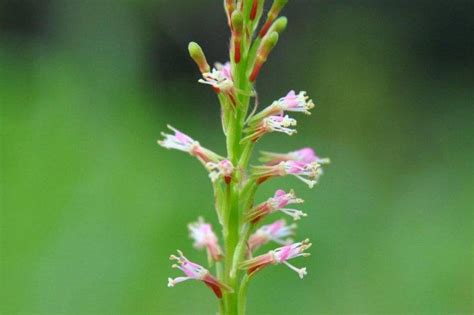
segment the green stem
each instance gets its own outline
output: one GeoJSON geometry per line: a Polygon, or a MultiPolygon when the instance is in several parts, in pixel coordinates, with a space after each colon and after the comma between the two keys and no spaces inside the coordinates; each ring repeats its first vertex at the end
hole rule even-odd
{"type": "Polygon", "coordinates": [[[246,168],[248,165],[253,150],[254,144],[252,141],[248,141],[245,145],[240,158],[238,165],[239,168],[246,168]]]}
{"type": "MultiPolygon", "coordinates": [[[[237,170],[232,182],[228,184],[224,192],[224,205],[222,211],[225,254],[223,280],[235,291],[224,295],[222,314],[231,315],[244,314],[239,310],[242,298],[238,293],[241,292],[242,284],[237,267],[244,254],[251,227],[247,224],[241,225],[242,216],[248,204],[247,198],[253,198],[257,186],[249,182],[242,188],[243,181],[247,179],[240,170],[246,172],[253,145],[241,145],[244,124],[248,110],[252,86],[247,77],[248,54],[250,47],[251,39],[244,36],[242,40],[242,58],[237,65],[232,57],[232,71],[234,80],[236,104],[235,108],[226,107],[223,122],[226,126],[226,142],[228,158],[237,170]]],[[[246,0],[244,23],[248,25],[251,0],[246,0]]]]}
{"type": "MultiPolygon", "coordinates": [[[[219,261],[215,263],[216,270],[216,274],[218,279],[222,280],[224,277],[224,272],[222,264],[223,263],[219,261]]],[[[224,314],[225,308],[225,299],[220,299],[219,302],[219,314],[224,314]]]]}
{"type": "Polygon", "coordinates": [[[250,180],[246,185],[243,190],[240,196],[244,196],[242,205],[243,213],[244,214],[249,210],[253,203],[254,196],[257,190],[258,186],[254,180],[250,180]]]}
{"type": "MultiPolygon", "coordinates": [[[[232,183],[227,186],[226,193],[226,201],[227,205],[226,210],[226,215],[227,219],[225,223],[225,233],[224,237],[225,245],[225,279],[228,285],[232,287],[236,292],[237,286],[235,279],[230,278],[230,270],[232,265],[232,261],[236,245],[237,245],[238,239],[239,214],[237,201],[238,201],[237,194],[232,183]]],[[[225,295],[226,314],[235,314],[236,312],[237,304],[236,293],[235,293],[230,293],[225,295]]]]}
{"type": "Polygon", "coordinates": [[[244,256],[246,247],[247,247],[247,242],[251,232],[252,228],[251,229],[251,224],[247,223],[245,223],[242,227],[241,233],[240,234],[240,238],[235,250],[232,262],[232,267],[230,273],[230,277],[231,279],[236,277],[237,273],[238,265],[241,261],[244,256]]]}
{"type": "Polygon", "coordinates": [[[214,202],[219,223],[222,225],[224,224],[222,197],[223,193],[221,188],[217,183],[213,183],[214,198],[214,202]]]}
{"type": "MultiPolygon", "coordinates": [[[[225,254],[224,269],[227,265],[227,259],[229,247],[228,242],[229,236],[228,238],[229,232],[229,223],[228,225],[229,219],[230,199],[230,195],[229,191],[230,187],[228,186],[224,194],[224,200],[222,210],[223,217],[222,230],[222,234],[224,242],[225,254]]],[[[221,315],[227,314],[227,311],[229,303],[229,299],[230,293],[225,293],[222,300],[222,304],[224,305],[224,309],[221,315]]],[[[228,283],[228,278],[226,270],[224,272],[220,279],[227,283],[228,283]]]]}
{"type": "Polygon", "coordinates": [[[245,313],[247,296],[247,292],[249,281],[251,277],[247,274],[245,274],[242,279],[241,281],[241,285],[239,290],[238,297],[239,302],[238,303],[238,315],[244,315],[245,313]]]}
{"type": "MultiPolygon", "coordinates": [[[[227,147],[228,157],[231,162],[236,165],[238,160],[240,143],[241,133],[241,126],[239,129],[239,124],[237,114],[236,117],[230,117],[228,124],[227,135],[227,147]]],[[[232,113],[229,115],[233,116],[232,113]]]]}

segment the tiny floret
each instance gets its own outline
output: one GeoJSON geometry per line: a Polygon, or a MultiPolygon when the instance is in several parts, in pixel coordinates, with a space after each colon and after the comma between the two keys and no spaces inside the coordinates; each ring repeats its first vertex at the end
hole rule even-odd
{"type": "Polygon", "coordinates": [[[283,246],[274,250],[272,250],[267,253],[245,261],[241,263],[239,267],[244,270],[247,270],[248,274],[252,274],[260,270],[269,265],[284,264],[292,270],[298,274],[301,279],[307,274],[306,268],[298,268],[289,263],[288,260],[301,256],[306,257],[311,254],[304,252],[312,245],[307,238],[304,241],[283,246]]]}
{"type": "Polygon", "coordinates": [[[200,146],[198,142],[193,139],[189,136],[169,125],[167,127],[175,133],[173,135],[167,134],[163,132],[161,133],[165,140],[159,140],[158,143],[163,147],[169,149],[176,149],[185,152],[190,153],[200,146]]]}
{"type": "Polygon", "coordinates": [[[311,114],[310,111],[314,107],[314,103],[309,98],[304,91],[303,91],[298,94],[292,90],[286,96],[281,98],[265,108],[260,112],[254,115],[249,119],[248,124],[251,126],[255,125],[259,123],[266,118],[272,116],[283,116],[285,112],[290,112],[303,113],[309,115],[311,114]]]}
{"type": "Polygon", "coordinates": [[[280,164],[284,169],[286,174],[292,175],[296,177],[305,183],[312,189],[317,182],[319,178],[322,173],[322,170],[320,164],[316,162],[308,163],[291,161],[287,161],[280,164]]]}
{"type": "Polygon", "coordinates": [[[187,226],[190,232],[190,236],[194,241],[194,247],[197,249],[206,249],[207,251],[209,261],[217,261],[221,260],[222,256],[222,251],[218,243],[218,239],[212,228],[211,224],[205,222],[201,216],[197,222],[191,223],[187,226]]]}
{"type": "Polygon", "coordinates": [[[186,277],[178,277],[174,279],[170,278],[168,280],[168,287],[174,287],[178,283],[188,280],[194,279],[195,280],[203,280],[208,273],[209,275],[209,271],[203,267],[188,260],[181,251],[178,251],[179,256],[171,255],[169,260],[176,260],[179,264],[173,264],[171,267],[179,269],[185,273],[186,277]]]}
{"type": "Polygon", "coordinates": [[[209,172],[209,176],[212,182],[216,182],[218,179],[223,178],[226,183],[229,184],[232,178],[232,174],[234,170],[233,164],[229,160],[225,159],[216,163],[214,162],[210,162],[206,164],[206,168],[207,168],[209,172]]]}
{"type": "Polygon", "coordinates": [[[231,71],[231,67],[229,61],[223,65],[219,63],[217,63],[211,72],[203,73],[203,79],[198,80],[200,83],[210,85],[215,88],[217,92],[221,92],[221,91],[226,93],[233,92],[234,86],[231,71]]]}
{"type": "Polygon", "coordinates": [[[205,164],[211,162],[217,162],[222,159],[219,155],[201,146],[199,142],[193,139],[189,136],[169,125],[167,127],[175,133],[171,134],[161,133],[164,139],[158,141],[158,144],[165,148],[170,149],[174,149],[185,152],[189,154],[198,158],[201,163],[205,164]]]}
{"type": "Polygon", "coordinates": [[[307,163],[290,160],[291,161],[283,161],[275,165],[269,165],[253,166],[253,175],[257,177],[257,183],[262,183],[268,179],[272,177],[284,176],[288,175],[292,175],[302,181],[310,187],[308,188],[313,188],[317,182],[322,173],[321,165],[317,162],[307,163]]]}
{"type": "Polygon", "coordinates": [[[285,133],[289,135],[293,135],[297,131],[288,127],[295,126],[297,124],[296,120],[291,118],[287,115],[283,116],[271,116],[264,119],[264,123],[263,124],[266,128],[268,132],[275,132],[273,131],[285,133]]]}
{"type": "Polygon", "coordinates": [[[279,132],[284,133],[291,136],[298,132],[294,129],[289,128],[297,125],[297,121],[291,118],[287,115],[284,116],[270,116],[263,119],[259,124],[251,126],[245,130],[249,135],[242,140],[242,142],[249,140],[253,142],[257,141],[264,135],[271,132],[279,132]]]}
{"type": "Polygon", "coordinates": [[[308,115],[312,114],[308,111],[314,108],[314,103],[309,98],[304,91],[303,91],[298,94],[297,95],[293,89],[284,97],[277,101],[275,106],[277,106],[283,111],[300,112],[308,115]]]}
{"type": "Polygon", "coordinates": [[[290,216],[295,220],[299,220],[303,217],[307,216],[307,214],[299,210],[295,209],[287,208],[287,205],[303,203],[304,201],[301,199],[296,197],[293,191],[287,193],[281,189],[276,191],[274,197],[273,197],[249,210],[245,217],[246,220],[252,223],[256,223],[269,214],[280,211],[290,216]]]}
{"type": "Polygon", "coordinates": [[[278,220],[273,223],[268,225],[265,225],[258,229],[255,233],[250,236],[248,243],[249,251],[252,252],[271,241],[281,245],[287,245],[292,243],[292,240],[288,237],[294,234],[294,230],[296,229],[296,224],[287,225],[285,220],[278,220]]]}
{"type": "Polygon", "coordinates": [[[284,153],[262,152],[261,156],[260,161],[265,163],[268,165],[275,165],[281,163],[279,162],[292,161],[304,163],[311,163],[316,162],[322,165],[331,163],[329,158],[322,158],[318,156],[312,148],[306,147],[295,151],[284,153]]]}
{"type": "Polygon", "coordinates": [[[207,269],[197,264],[190,261],[184,256],[182,252],[178,250],[178,256],[172,255],[170,256],[170,260],[175,260],[178,262],[171,267],[179,269],[186,275],[184,277],[168,278],[168,287],[173,287],[177,284],[189,280],[197,280],[202,281],[210,288],[211,288],[218,298],[221,298],[223,292],[231,292],[232,290],[230,287],[213,277],[207,269]]]}

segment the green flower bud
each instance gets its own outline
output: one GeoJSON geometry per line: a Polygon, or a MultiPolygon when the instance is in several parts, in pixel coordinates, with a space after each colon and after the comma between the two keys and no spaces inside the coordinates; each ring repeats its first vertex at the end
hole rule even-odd
{"type": "Polygon", "coordinates": [[[278,16],[281,11],[284,7],[287,4],[288,0],[275,0],[273,3],[271,8],[269,12],[268,11],[268,16],[266,21],[259,34],[259,37],[262,38],[266,35],[270,28],[273,22],[278,16]]]}
{"type": "Polygon", "coordinates": [[[244,18],[242,12],[238,11],[234,11],[232,14],[231,21],[233,29],[234,32],[241,33],[243,28],[244,18]]]}
{"type": "Polygon", "coordinates": [[[280,34],[287,28],[288,20],[285,16],[279,18],[275,21],[270,29],[270,32],[276,32],[279,34],[280,34]]]}
{"type": "Polygon", "coordinates": [[[265,37],[264,38],[261,45],[261,49],[262,49],[261,53],[267,56],[276,45],[279,39],[279,34],[275,31],[273,31],[265,37]]]}
{"type": "Polygon", "coordinates": [[[256,60],[251,74],[249,78],[251,82],[254,82],[258,76],[263,65],[266,62],[269,55],[278,42],[279,36],[277,32],[274,31],[264,37],[258,51],[256,60]]]}
{"type": "Polygon", "coordinates": [[[210,67],[207,61],[203,51],[201,47],[196,43],[194,42],[190,42],[188,46],[189,53],[191,57],[195,62],[198,66],[201,72],[204,73],[210,72],[210,67]]]}
{"type": "Polygon", "coordinates": [[[286,5],[288,2],[288,0],[275,0],[273,3],[271,8],[268,14],[269,18],[271,16],[276,17],[286,5]]]}

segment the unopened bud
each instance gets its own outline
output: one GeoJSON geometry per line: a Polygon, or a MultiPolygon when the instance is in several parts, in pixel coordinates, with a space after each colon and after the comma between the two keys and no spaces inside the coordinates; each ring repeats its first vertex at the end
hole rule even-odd
{"type": "Polygon", "coordinates": [[[259,34],[260,38],[263,38],[268,32],[273,22],[278,16],[281,11],[284,7],[287,4],[288,0],[275,0],[268,14],[267,19],[259,34]]]}
{"type": "Polygon", "coordinates": [[[276,14],[274,15],[278,15],[281,11],[286,5],[288,2],[288,0],[275,0],[270,10],[269,15],[270,15],[272,11],[276,14]]]}
{"type": "Polygon", "coordinates": [[[276,45],[278,41],[279,37],[279,35],[277,32],[273,32],[268,35],[268,36],[264,38],[261,46],[262,52],[266,52],[266,54],[267,56],[276,45]]]}
{"type": "Polygon", "coordinates": [[[250,20],[253,21],[255,20],[257,14],[258,8],[259,0],[253,0],[250,16],[250,20]]]}
{"type": "Polygon", "coordinates": [[[210,72],[210,67],[207,61],[203,51],[201,47],[196,43],[194,42],[190,42],[188,46],[189,53],[191,57],[195,62],[198,66],[201,73],[206,73],[210,72]]]}
{"type": "Polygon", "coordinates": [[[232,23],[233,31],[241,33],[242,32],[243,24],[243,19],[244,21],[243,14],[239,11],[234,11],[232,14],[232,19],[231,17],[232,23]]]}
{"type": "Polygon", "coordinates": [[[266,62],[269,55],[278,42],[279,36],[277,32],[273,32],[268,35],[269,36],[264,37],[264,38],[260,46],[258,51],[256,60],[252,73],[250,77],[250,81],[253,82],[255,81],[261,69],[262,65],[266,62]]]}
{"type": "Polygon", "coordinates": [[[224,0],[225,4],[226,11],[227,10],[231,12],[229,13],[232,13],[235,7],[234,4],[234,0],[224,0]]]}
{"type": "Polygon", "coordinates": [[[224,0],[224,5],[228,20],[229,27],[230,25],[231,27],[231,17],[233,12],[235,8],[234,4],[234,0],[224,0]]]}
{"type": "Polygon", "coordinates": [[[232,22],[232,27],[234,55],[234,59],[236,63],[239,63],[241,58],[241,44],[243,25],[244,20],[243,15],[240,11],[234,11],[231,18],[232,22]]]}
{"type": "Polygon", "coordinates": [[[288,24],[288,20],[285,16],[278,18],[273,24],[270,29],[270,33],[274,31],[280,34],[286,29],[288,24]]]}

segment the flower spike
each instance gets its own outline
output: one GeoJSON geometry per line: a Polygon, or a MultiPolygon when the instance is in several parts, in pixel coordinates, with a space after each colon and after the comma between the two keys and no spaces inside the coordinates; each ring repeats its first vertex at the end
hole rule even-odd
{"type": "Polygon", "coordinates": [[[245,216],[245,220],[254,224],[261,220],[261,219],[269,214],[280,211],[290,216],[295,220],[299,220],[303,217],[307,216],[307,214],[299,210],[295,209],[286,208],[287,205],[292,204],[296,204],[303,203],[304,200],[297,198],[292,190],[288,193],[280,189],[276,191],[274,197],[273,197],[249,210],[245,216]]]}
{"type": "Polygon", "coordinates": [[[278,220],[273,223],[268,225],[265,225],[258,229],[255,233],[250,236],[248,243],[248,247],[250,252],[252,252],[271,241],[273,241],[281,245],[287,245],[292,243],[292,239],[286,238],[294,234],[294,230],[296,229],[296,224],[287,225],[285,220],[278,220]]]}
{"type": "Polygon", "coordinates": [[[181,151],[186,152],[192,156],[197,157],[199,161],[205,165],[210,162],[217,162],[222,159],[219,155],[201,146],[198,141],[195,140],[180,131],[169,125],[167,127],[175,133],[173,135],[162,133],[164,139],[158,141],[158,144],[165,148],[170,149],[175,149],[181,151]]]}
{"type": "MultiPolygon", "coordinates": [[[[245,314],[246,296],[249,282],[255,273],[267,266],[284,264],[302,278],[307,274],[306,267],[299,268],[289,263],[291,259],[310,255],[306,251],[311,245],[310,241],[292,242],[297,225],[278,218],[267,225],[260,224],[270,214],[281,213],[295,221],[307,216],[297,205],[304,202],[292,191],[277,190],[265,199],[255,203],[260,184],[273,177],[294,176],[312,188],[323,174],[322,165],[329,163],[329,159],[317,156],[311,147],[284,153],[262,152],[261,165],[254,166],[250,165],[257,142],[268,133],[279,132],[290,136],[297,133],[297,121],[290,116],[294,113],[310,114],[315,105],[305,91],[288,90],[262,109],[256,82],[264,66],[288,25],[288,19],[280,14],[289,0],[271,0],[271,7],[267,8],[264,0],[222,0],[231,37],[228,42],[229,62],[209,64],[203,49],[195,42],[189,42],[188,53],[200,71],[198,82],[211,87],[219,100],[220,118],[225,139],[226,155],[221,156],[204,147],[196,140],[184,133],[168,125],[171,132],[162,133],[163,137],[157,142],[164,148],[182,151],[198,159],[207,170],[212,185],[214,206],[222,235],[218,237],[217,228],[200,217],[195,221],[188,224],[189,235],[195,248],[207,254],[209,266],[215,265],[216,275],[209,272],[211,268],[188,260],[181,251],[169,258],[176,261],[172,267],[181,270],[182,274],[175,278],[168,278],[168,287],[190,280],[198,280],[210,288],[221,301],[219,307],[219,314],[245,314]],[[272,251],[262,251],[262,247],[274,242],[278,245],[272,251]],[[219,239],[226,245],[221,247],[219,239]]],[[[199,311],[191,309],[191,314],[199,311]]]]}
{"type": "Polygon", "coordinates": [[[302,280],[307,273],[306,268],[298,268],[288,263],[288,260],[301,256],[306,257],[311,254],[303,252],[312,246],[312,245],[307,238],[306,240],[288,245],[272,250],[267,253],[245,261],[241,263],[239,267],[244,270],[247,270],[248,274],[253,274],[258,271],[269,265],[284,264],[297,273],[302,280]]]}
{"type": "Polygon", "coordinates": [[[197,222],[191,223],[187,226],[190,232],[190,236],[194,241],[194,247],[197,249],[206,249],[207,251],[209,261],[219,261],[223,256],[222,251],[218,243],[218,239],[213,230],[211,224],[205,222],[203,218],[199,217],[197,222]]]}
{"type": "Polygon", "coordinates": [[[198,280],[202,281],[210,288],[211,288],[218,298],[222,297],[223,292],[232,292],[232,288],[231,288],[211,275],[209,271],[203,267],[197,264],[190,261],[184,256],[182,252],[178,250],[178,256],[172,255],[170,256],[170,260],[175,260],[179,263],[172,265],[173,268],[177,268],[184,272],[186,276],[182,277],[172,278],[168,278],[168,287],[174,287],[178,283],[183,282],[189,280],[198,280]]]}

